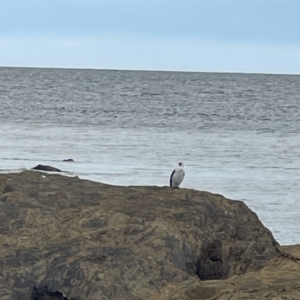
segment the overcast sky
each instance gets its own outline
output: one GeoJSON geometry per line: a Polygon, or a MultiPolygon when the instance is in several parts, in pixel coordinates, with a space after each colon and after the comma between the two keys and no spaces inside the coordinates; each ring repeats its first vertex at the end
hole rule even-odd
{"type": "Polygon", "coordinates": [[[300,0],[0,0],[0,66],[14,66],[115,69],[154,70],[197,71],[206,72],[239,72],[300,74],[300,0]]]}

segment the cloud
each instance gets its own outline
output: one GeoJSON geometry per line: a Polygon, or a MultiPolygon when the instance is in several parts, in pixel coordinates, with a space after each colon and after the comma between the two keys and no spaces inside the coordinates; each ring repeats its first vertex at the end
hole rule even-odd
{"type": "Polygon", "coordinates": [[[300,61],[300,46],[294,45],[285,46],[249,43],[219,42],[201,39],[189,38],[142,38],[131,35],[115,35],[111,34],[88,37],[70,38],[34,37],[4,38],[0,39],[1,54],[0,65],[7,66],[51,67],[74,68],[113,69],[156,70],[220,72],[277,73],[300,74],[300,67],[296,62],[300,61]]]}

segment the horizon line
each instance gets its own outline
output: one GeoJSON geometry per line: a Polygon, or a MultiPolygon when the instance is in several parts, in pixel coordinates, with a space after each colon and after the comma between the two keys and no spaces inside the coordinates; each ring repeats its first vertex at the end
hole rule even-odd
{"type": "Polygon", "coordinates": [[[7,68],[40,69],[50,69],[73,70],[80,70],[103,71],[115,71],[148,72],[161,72],[188,73],[205,73],[228,74],[236,74],[259,75],[280,75],[295,76],[299,76],[300,74],[300,73],[282,73],[260,72],[253,72],[231,71],[213,71],[179,70],[174,70],[152,69],[135,69],[109,68],[105,68],[81,67],[68,67],[46,66],[18,66],[0,65],[0,68],[7,68]]]}

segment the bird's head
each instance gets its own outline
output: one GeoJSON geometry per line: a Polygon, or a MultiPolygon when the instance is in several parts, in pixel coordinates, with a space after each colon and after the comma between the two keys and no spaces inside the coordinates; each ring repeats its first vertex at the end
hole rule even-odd
{"type": "Polygon", "coordinates": [[[180,161],[178,165],[181,167],[183,167],[183,163],[181,162],[180,161]]]}

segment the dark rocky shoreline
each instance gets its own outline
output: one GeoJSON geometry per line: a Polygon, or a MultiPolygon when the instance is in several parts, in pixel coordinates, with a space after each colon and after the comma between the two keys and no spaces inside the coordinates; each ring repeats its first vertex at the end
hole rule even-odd
{"type": "Polygon", "coordinates": [[[151,186],[119,187],[65,176],[34,171],[25,171],[17,174],[0,174],[0,300],[27,299],[37,300],[44,299],[85,300],[96,299],[234,299],[300,299],[300,266],[294,256],[300,255],[300,246],[280,247],[270,231],[264,227],[256,215],[241,201],[229,200],[220,195],[200,191],[151,186]]]}

